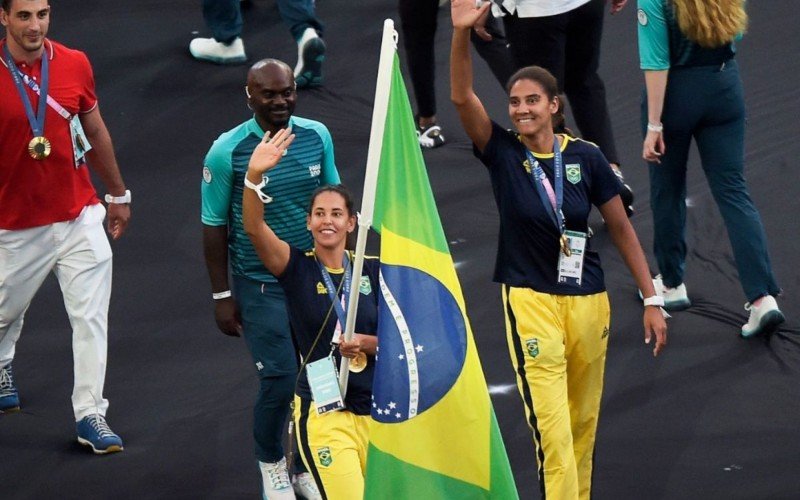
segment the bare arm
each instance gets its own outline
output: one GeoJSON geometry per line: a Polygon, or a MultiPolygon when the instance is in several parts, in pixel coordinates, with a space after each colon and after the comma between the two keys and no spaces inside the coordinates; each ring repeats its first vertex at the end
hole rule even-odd
{"type": "MultiPolygon", "coordinates": [[[[228,279],[228,226],[212,226],[203,224],[203,244],[205,261],[212,287],[212,292],[216,293],[230,290],[228,279]]],[[[223,299],[215,300],[215,320],[220,332],[230,336],[240,336],[242,331],[241,320],[233,298],[229,297],[223,299]]]]}
{"type": "MultiPolygon", "coordinates": [[[[248,235],[260,259],[265,266],[273,275],[278,276],[282,275],[289,261],[290,255],[290,248],[288,244],[279,238],[264,220],[264,204],[253,189],[245,188],[243,198],[243,210],[242,217],[244,229],[248,235]]],[[[265,134],[264,139],[255,149],[250,160],[246,177],[253,185],[261,183],[265,172],[277,165],[285,151],[295,137],[286,129],[281,129],[269,140],[269,133],[265,134]]]]}
{"type": "MultiPolygon", "coordinates": [[[[648,124],[661,125],[661,119],[668,76],[668,70],[659,70],[657,71],[647,70],[644,72],[647,94],[648,116],[648,124]]],[[[654,131],[648,129],[645,138],[643,145],[643,157],[646,161],[660,163],[660,156],[665,153],[665,145],[662,132],[654,131]]]]}
{"type": "MultiPolygon", "coordinates": [[[[80,116],[81,124],[92,147],[86,154],[89,166],[94,170],[101,179],[109,193],[113,196],[124,196],[126,189],[115,156],[110,135],[99,111],[98,105],[93,110],[80,116]]],[[[126,229],[130,218],[130,207],[126,204],[112,204],[108,204],[108,217],[107,230],[115,240],[122,236],[126,229]]]]}
{"type": "MultiPolygon", "coordinates": [[[[615,196],[599,208],[614,243],[634,278],[644,297],[650,297],[656,295],[650,275],[647,263],[637,236],[625,212],[619,196],[615,196]]],[[[656,357],[666,344],[667,340],[667,325],[659,307],[645,306],[644,317],[645,342],[649,344],[654,333],[656,338],[653,353],[656,357]]]]}
{"type": "Polygon", "coordinates": [[[452,0],[451,9],[453,24],[453,32],[451,48],[451,99],[459,114],[463,127],[470,138],[479,150],[483,151],[491,136],[492,127],[490,119],[473,88],[473,72],[469,44],[470,31],[477,21],[490,7],[490,3],[485,3],[479,8],[475,8],[474,0],[452,0]]]}

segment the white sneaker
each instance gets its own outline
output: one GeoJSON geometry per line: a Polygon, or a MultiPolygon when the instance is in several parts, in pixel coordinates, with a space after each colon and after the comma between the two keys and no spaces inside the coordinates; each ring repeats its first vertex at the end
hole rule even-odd
{"type": "Polygon", "coordinates": [[[314,87],[322,85],[322,63],[325,58],[326,46],[324,42],[318,35],[315,29],[310,27],[306,29],[298,42],[298,58],[294,73],[296,84],[298,88],[305,88],[314,87]]]}
{"type": "Polygon", "coordinates": [[[289,476],[285,456],[280,461],[273,463],[258,462],[262,478],[262,492],[264,500],[297,500],[289,476]]]}
{"type": "Polygon", "coordinates": [[[747,338],[762,334],[767,335],[773,333],[777,328],[781,324],[785,321],[785,317],[778,307],[774,297],[767,295],[762,298],[760,304],[756,306],[750,303],[745,304],[744,309],[750,312],[748,323],[742,326],[741,333],[742,337],[747,338]]]}
{"type": "Polygon", "coordinates": [[[293,487],[296,495],[300,496],[308,500],[322,500],[322,497],[312,475],[308,472],[303,472],[305,473],[295,474],[293,481],[293,487]]]}
{"type": "Polygon", "coordinates": [[[688,297],[685,284],[683,283],[674,288],[665,287],[664,283],[660,274],[653,279],[653,284],[656,291],[657,295],[663,297],[665,302],[664,309],[668,311],[677,311],[685,309],[691,306],[691,303],[688,297]]]}
{"type": "Polygon", "coordinates": [[[234,41],[227,45],[217,41],[213,38],[195,38],[190,43],[189,49],[192,56],[199,60],[207,61],[219,64],[238,64],[246,62],[246,57],[241,37],[237,37],[234,41]]]}

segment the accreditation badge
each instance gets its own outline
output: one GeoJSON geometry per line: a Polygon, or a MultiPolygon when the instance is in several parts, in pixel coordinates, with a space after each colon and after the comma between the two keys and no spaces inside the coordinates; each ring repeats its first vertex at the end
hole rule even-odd
{"type": "Polygon", "coordinates": [[[92,149],[92,147],[85,133],[78,115],[76,114],[69,120],[70,132],[72,143],[74,162],[75,167],[77,168],[85,162],[85,154],[92,149]]]}
{"type": "Polygon", "coordinates": [[[306,365],[306,372],[313,399],[317,409],[317,413],[321,415],[333,411],[344,409],[344,403],[339,386],[338,378],[333,356],[328,356],[310,363],[306,365]]]}
{"type": "Polygon", "coordinates": [[[582,272],[584,260],[584,256],[587,240],[587,234],[582,232],[566,230],[563,234],[566,240],[564,243],[568,251],[559,253],[558,270],[558,282],[580,286],[582,282],[582,272]]]}

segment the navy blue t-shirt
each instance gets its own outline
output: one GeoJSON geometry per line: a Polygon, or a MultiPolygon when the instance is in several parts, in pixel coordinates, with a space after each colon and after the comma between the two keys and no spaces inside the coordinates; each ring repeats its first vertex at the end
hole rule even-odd
{"type": "MultiPolygon", "coordinates": [[[[317,345],[311,350],[318,333],[332,304],[317,260],[313,251],[305,252],[291,246],[289,262],[285,271],[278,279],[285,292],[287,309],[293,336],[302,358],[308,358],[308,363],[327,357],[331,351],[331,341],[338,320],[335,308],[331,311],[317,345]]],[[[365,257],[361,280],[353,282],[351,286],[358,287],[360,294],[355,329],[357,333],[376,335],[379,285],[379,262],[377,258],[365,257]]],[[[350,372],[345,403],[347,409],[356,415],[369,415],[371,408],[372,385],[375,363],[374,356],[368,356],[367,368],[359,373],[350,372]]],[[[302,399],[313,399],[304,370],[299,377],[296,392],[302,399]]],[[[342,270],[328,270],[334,285],[338,288],[344,274],[342,270]]],[[[337,370],[341,358],[338,348],[333,350],[337,370]]]]}
{"type": "MultiPolygon", "coordinates": [[[[560,232],[550,215],[552,207],[549,203],[545,206],[532,181],[524,144],[519,139],[516,133],[505,129],[493,122],[492,135],[483,153],[474,148],[474,153],[489,170],[493,191],[500,217],[500,229],[494,281],[512,286],[530,288],[538,292],[559,295],[587,295],[605,291],[604,278],[599,255],[591,249],[589,240],[585,253],[581,286],[570,283],[559,283],[557,266],[560,250],[560,232]]],[[[593,204],[599,207],[620,193],[621,185],[607,161],[598,148],[592,143],[564,135],[559,135],[564,168],[563,183],[564,193],[562,209],[567,229],[587,233],[588,218],[593,204]]],[[[533,153],[553,186],[553,153],[545,154],[533,153]]]]}

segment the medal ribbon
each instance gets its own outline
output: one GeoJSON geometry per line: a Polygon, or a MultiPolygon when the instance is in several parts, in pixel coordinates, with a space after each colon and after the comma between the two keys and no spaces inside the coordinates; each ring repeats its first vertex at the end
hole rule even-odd
{"type": "Polygon", "coordinates": [[[339,342],[339,338],[346,322],[345,297],[349,297],[351,282],[351,271],[347,252],[344,253],[342,265],[344,269],[344,272],[341,298],[336,296],[336,288],[330,275],[325,267],[321,262],[317,261],[318,265],[320,269],[327,292],[332,302],[336,312],[338,320],[332,341],[332,345],[339,342]]]}
{"type": "Polygon", "coordinates": [[[38,104],[37,114],[34,114],[32,103],[23,85],[23,76],[13,59],[8,49],[7,45],[3,45],[4,57],[13,80],[23,103],[30,126],[34,137],[38,137],[43,136],[45,117],[47,106],[49,83],[49,69],[48,56],[45,48],[41,61],[41,85],[39,89],[40,98],[38,104]]]}
{"type": "Polygon", "coordinates": [[[562,210],[563,202],[563,163],[558,136],[555,134],[553,147],[554,163],[554,174],[555,192],[538,161],[526,147],[526,155],[531,167],[530,178],[533,185],[546,208],[549,204],[553,211],[548,211],[549,216],[554,223],[557,229],[563,236],[565,229],[565,223],[562,210]]]}

